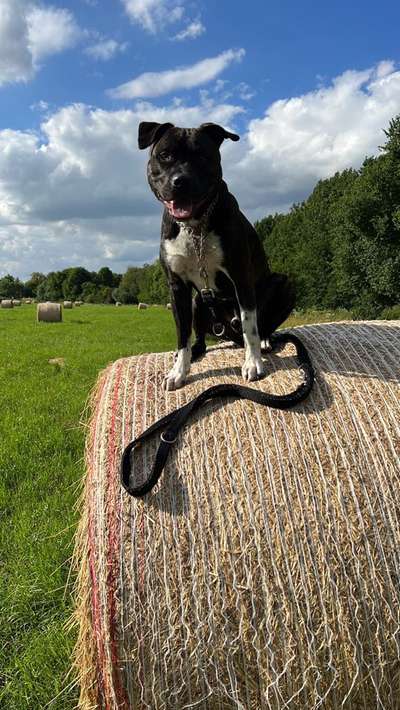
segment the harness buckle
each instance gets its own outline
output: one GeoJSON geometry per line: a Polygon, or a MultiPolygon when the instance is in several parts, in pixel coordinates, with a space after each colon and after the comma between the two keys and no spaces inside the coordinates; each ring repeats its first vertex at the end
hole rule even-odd
{"type": "Polygon", "coordinates": [[[214,289],[210,288],[204,288],[200,291],[203,302],[207,305],[212,305],[215,299],[215,293],[214,289]]]}

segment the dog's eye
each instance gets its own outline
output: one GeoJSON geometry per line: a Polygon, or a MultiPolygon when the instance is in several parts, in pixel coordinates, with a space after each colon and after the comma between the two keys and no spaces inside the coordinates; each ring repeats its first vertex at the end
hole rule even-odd
{"type": "Polygon", "coordinates": [[[171,162],[173,159],[173,154],[167,151],[162,151],[158,154],[158,158],[164,162],[171,162]]]}

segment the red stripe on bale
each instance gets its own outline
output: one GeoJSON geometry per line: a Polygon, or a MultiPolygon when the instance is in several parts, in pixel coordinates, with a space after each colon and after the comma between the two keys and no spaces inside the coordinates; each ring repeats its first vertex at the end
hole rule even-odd
{"type": "Polygon", "coordinates": [[[116,636],[116,602],[117,586],[116,581],[119,575],[119,557],[118,553],[120,541],[118,533],[118,523],[121,515],[120,492],[115,483],[115,478],[118,478],[119,470],[119,462],[117,458],[116,431],[116,416],[120,395],[121,374],[122,364],[117,370],[114,394],[112,403],[110,433],[109,438],[107,475],[108,481],[107,489],[108,495],[106,503],[107,513],[107,525],[109,530],[107,563],[108,567],[107,582],[107,597],[109,613],[109,625],[112,667],[112,674],[115,694],[119,707],[129,709],[129,703],[122,685],[119,670],[120,661],[116,636]]]}
{"type": "Polygon", "coordinates": [[[96,404],[97,418],[93,421],[93,425],[90,436],[92,444],[90,458],[88,464],[88,486],[91,494],[88,498],[89,505],[88,520],[89,562],[90,575],[92,583],[92,592],[91,596],[93,627],[97,650],[96,667],[96,675],[98,687],[99,703],[103,704],[107,690],[107,675],[102,672],[105,666],[106,654],[104,646],[104,640],[102,632],[102,619],[99,587],[96,574],[97,564],[96,566],[95,543],[96,536],[95,531],[96,525],[96,520],[94,498],[95,487],[93,484],[95,465],[95,456],[98,426],[100,418],[101,409],[100,405],[103,398],[106,383],[106,379],[103,378],[101,388],[99,392],[96,404]]]}

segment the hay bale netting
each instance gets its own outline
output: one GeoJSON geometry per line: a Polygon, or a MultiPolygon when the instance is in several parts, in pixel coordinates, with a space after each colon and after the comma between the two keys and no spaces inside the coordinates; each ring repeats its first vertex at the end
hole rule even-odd
{"type": "Polygon", "coordinates": [[[72,309],[73,305],[72,301],[64,301],[63,304],[64,309],[72,309]]]}
{"type": "Polygon", "coordinates": [[[5,309],[9,309],[14,307],[14,304],[12,300],[8,299],[3,299],[1,302],[1,308],[5,309]]]}
{"type": "Polygon", "coordinates": [[[61,304],[49,302],[44,303],[39,303],[37,306],[37,322],[62,322],[62,309],[61,304]]]}
{"type": "Polygon", "coordinates": [[[138,303],[138,310],[143,310],[148,308],[148,304],[142,303],[138,303]]]}
{"type": "MultiPolygon", "coordinates": [[[[396,709],[400,708],[400,461],[400,358],[400,324],[393,321],[311,325],[294,329],[310,350],[316,370],[316,384],[308,401],[284,413],[244,401],[208,402],[180,434],[158,487],[143,500],[132,499],[119,486],[120,454],[129,441],[160,417],[215,383],[239,381],[243,351],[230,346],[215,346],[193,368],[186,387],[176,392],[163,392],[162,381],[173,362],[173,352],[144,355],[118,360],[99,376],[87,446],[87,474],[77,549],[80,565],[77,615],[81,625],[76,659],[81,681],[80,708],[143,708],[177,710],[189,707],[291,710],[396,709]]],[[[267,357],[269,376],[251,386],[268,392],[287,393],[301,380],[290,345],[283,350],[267,357]]],[[[152,465],[159,435],[139,449],[135,480],[139,482],[152,465]]]]}

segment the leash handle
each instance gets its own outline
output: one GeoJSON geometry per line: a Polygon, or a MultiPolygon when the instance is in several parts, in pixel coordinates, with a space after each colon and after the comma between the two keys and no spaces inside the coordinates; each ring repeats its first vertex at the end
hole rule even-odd
{"type": "Polygon", "coordinates": [[[157,483],[165,466],[171,449],[177,438],[179,432],[190,416],[207,401],[223,396],[239,399],[247,399],[262,405],[283,410],[289,409],[301,402],[310,394],[314,381],[314,370],[306,348],[297,336],[287,333],[275,333],[269,338],[273,348],[280,344],[293,343],[296,349],[296,361],[303,375],[303,381],[295,390],[288,394],[282,395],[276,395],[265,393],[259,390],[231,383],[216,385],[205,390],[185,405],[166,415],[153,424],[134,440],[128,444],[123,453],[120,468],[121,484],[131,496],[138,498],[142,497],[151,491],[157,483]],[[160,431],[160,442],[149,477],[143,484],[135,486],[131,484],[134,453],[148,438],[160,431]]]}

